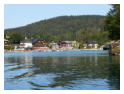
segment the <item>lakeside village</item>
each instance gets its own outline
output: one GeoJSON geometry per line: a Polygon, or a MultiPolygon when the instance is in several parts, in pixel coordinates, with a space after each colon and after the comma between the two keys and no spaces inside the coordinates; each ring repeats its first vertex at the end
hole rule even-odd
{"type": "Polygon", "coordinates": [[[25,38],[23,41],[20,41],[20,44],[13,44],[9,42],[9,36],[6,36],[6,38],[4,38],[4,51],[7,52],[16,52],[20,51],[18,52],[33,51],[71,51],[83,49],[84,50],[108,50],[112,49],[112,52],[110,53],[119,54],[120,54],[120,40],[116,41],[112,41],[108,42],[101,46],[99,46],[99,44],[95,41],[90,41],[86,42],[83,44],[83,48],[80,48],[80,46],[79,42],[75,41],[62,41],[59,43],[55,43],[54,41],[48,42],[44,41],[46,40],[41,40],[37,38],[33,38],[29,39],[26,37],[25,38]]]}

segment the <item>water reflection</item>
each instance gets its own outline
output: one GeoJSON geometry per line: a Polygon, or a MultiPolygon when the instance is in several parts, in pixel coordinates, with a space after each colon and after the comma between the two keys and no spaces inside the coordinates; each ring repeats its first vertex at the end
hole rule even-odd
{"type": "Polygon", "coordinates": [[[118,56],[109,56],[109,73],[110,71],[108,78],[108,82],[110,86],[111,89],[117,89],[115,88],[120,89],[120,62],[119,64],[120,60],[120,57],[118,56]]]}
{"type": "Polygon", "coordinates": [[[99,55],[91,56],[82,56],[60,57],[47,57],[37,56],[37,57],[30,54],[26,54],[20,57],[5,57],[5,89],[33,89],[37,90],[46,89],[84,89],[86,90],[91,89],[89,90],[96,89],[96,90],[103,89],[101,90],[108,89],[116,89],[116,90],[120,89],[120,61],[119,56],[113,56],[115,57],[109,56],[97,56],[99,55]],[[20,84],[24,84],[25,82],[26,86],[21,87],[20,84]]]}

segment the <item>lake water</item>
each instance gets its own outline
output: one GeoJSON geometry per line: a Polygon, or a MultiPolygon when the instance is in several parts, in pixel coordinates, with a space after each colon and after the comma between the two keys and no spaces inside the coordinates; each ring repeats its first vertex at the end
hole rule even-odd
{"type": "Polygon", "coordinates": [[[52,52],[13,52],[5,53],[4,56],[4,89],[7,90],[119,90],[120,88],[120,56],[110,56],[108,55],[108,51],[96,50],[83,50],[81,51],[72,51],[52,52]]]}

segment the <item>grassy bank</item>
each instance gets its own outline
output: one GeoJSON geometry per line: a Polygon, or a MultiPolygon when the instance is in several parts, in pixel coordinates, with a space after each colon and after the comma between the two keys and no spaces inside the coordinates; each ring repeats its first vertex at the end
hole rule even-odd
{"type": "Polygon", "coordinates": [[[116,47],[112,49],[112,54],[115,55],[120,55],[120,46],[116,47]]]}

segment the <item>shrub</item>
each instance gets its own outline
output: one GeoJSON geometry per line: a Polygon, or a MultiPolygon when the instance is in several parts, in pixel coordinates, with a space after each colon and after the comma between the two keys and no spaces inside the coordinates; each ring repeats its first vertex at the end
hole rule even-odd
{"type": "Polygon", "coordinates": [[[4,46],[5,51],[6,50],[9,50],[14,49],[14,46],[12,45],[8,45],[4,46]]]}

